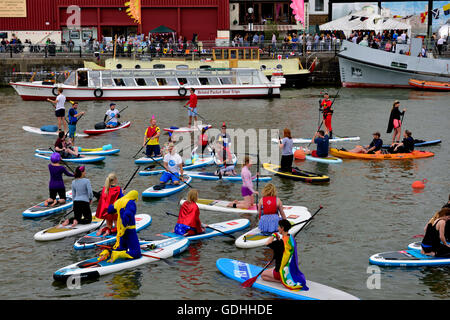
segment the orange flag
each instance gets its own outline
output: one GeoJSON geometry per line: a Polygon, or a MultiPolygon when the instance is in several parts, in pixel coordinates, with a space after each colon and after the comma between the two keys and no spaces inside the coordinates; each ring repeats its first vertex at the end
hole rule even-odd
{"type": "Polygon", "coordinates": [[[126,9],[127,14],[137,23],[140,24],[142,24],[141,17],[141,0],[131,0],[127,2],[126,1],[125,6],[129,8],[126,9]]]}

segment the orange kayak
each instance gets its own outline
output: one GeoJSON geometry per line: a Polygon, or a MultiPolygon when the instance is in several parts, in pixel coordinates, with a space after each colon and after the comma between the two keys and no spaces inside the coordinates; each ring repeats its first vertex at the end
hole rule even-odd
{"type": "Polygon", "coordinates": [[[372,154],[354,153],[346,151],[339,150],[335,148],[330,148],[330,154],[337,157],[347,159],[354,159],[377,160],[395,160],[410,159],[414,159],[430,157],[434,156],[434,153],[431,152],[419,151],[416,150],[411,153],[384,154],[379,152],[372,154]]]}
{"type": "Polygon", "coordinates": [[[426,90],[450,91],[450,83],[448,82],[427,81],[422,80],[410,79],[409,82],[410,85],[416,87],[414,88],[418,88],[426,90]]]}

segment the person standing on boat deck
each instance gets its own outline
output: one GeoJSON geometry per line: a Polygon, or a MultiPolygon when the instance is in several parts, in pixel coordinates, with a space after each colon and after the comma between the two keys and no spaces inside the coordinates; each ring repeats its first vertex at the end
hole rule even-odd
{"type": "Polygon", "coordinates": [[[118,118],[120,118],[120,114],[118,110],[115,109],[116,105],[115,103],[111,103],[110,105],[110,109],[106,111],[105,116],[103,122],[106,122],[107,119],[109,119],[108,123],[106,123],[106,127],[109,128],[114,128],[118,126],[119,125],[118,118]]]}
{"type": "Polygon", "coordinates": [[[190,88],[190,94],[189,101],[185,104],[185,108],[188,104],[189,106],[189,112],[188,110],[189,122],[188,127],[191,128],[192,118],[194,118],[194,125],[196,128],[197,124],[197,95],[195,94],[195,90],[194,88],[190,88]]]}
{"type": "Polygon", "coordinates": [[[64,89],[60,87],[56,90],[58,91],[58,95],[55,100],[52,100],[48,98],[47,101],[52,103],[54,105],[55,109],[55,116],[57,117],[58,129],[60,132],[62,129],[62,124],[64,127],[64,132],[68,132],[67,124],[65,118],[65,107],[66,97],[62,94],[64,89]]]}
{"type": "Polygon", "coordinates": [[[393,130],[394,132],[392,139],[392,143],[399,142],[401,135],[401,129],[402,123],[401,118],[404,114],[406,110],[407,109],[403,109],[401,113],[399,109],[400,103],[398,100],[394,101],[393,106],[391,110],[390,116],[388,124],[387,133],[391,133],[393,130]],[[396,140],[397,138],[398,136],[398,140],[396,140]]]}
{"type": "Polygon", "coordinates": [[[329,95],[328,93],[324,93],[324,98],[321,102],[320,106],[323,114],[323,121],[325,125],[329,132],[329,138],[332,139],[332,130],[333,132],[331,121],[332,123],[332,115],[334,111],[332,107],[333,102],[329,99],[329,95]]]}
{"type": "Polygon", "coordinates": [[[72,104],[72,108],[70,108],[68,114],[68,118],[69,138],[71,138],[73,143],[75,142],[76,125],[79,117],[85,114],[85,112],[80,112],[79,114],[77,110],[78,106],[78,102],[71,102],[72,104]]]}
{"type": "Polygon", "coordinates": [[[304,275],[300,270],[298,266],[297,246],[293,235],[288,234],[291,227],[291,223],[288,220],[284,219],[279,221],[278,226],[278,231],[281,235],[281,239],[278,233],[275,233],[267,240],[266,245],[273,250],[274,253],[275,267],[266,270],[261,274],[261,278],[266,281],[280,282],[287,288],[291,290],[301,290],[306,291],[310,289],[306,285],[306,280],[304,275]]]}
{"type": "Polygon", "coordinates": [[[288,172],[291,173],[292,171],[292,163],[294,158],[293,149],[293,140],[291,136],[291,132],[289,128],[285,128],[283,134],[283,139],[280,139],[279,143],[279,147],[282,151],[280,166],[280,171],[284,172],[288,172]]]}
{"type": "Polygon", "coordinates": [[[159,139],[160,135],[160,129],[156,124],[156,119],[154,115],[152,115],[152,118],[150,122],[152,124],[146,129],[145,133],[143,146],[146,146],[146,156],[149,157],[155,156],[156,157],[160,157],[161,155],[159,139]]]}
{"type": "Polygon", "coordinates": [[[62,224],[62,226],[67,226],[70,222],[72,228],[78,224],[90,224],[92,221],[92,213],[90,207],[91,202],[92,204],[93,194],[91,184],[89,179],[85,178],[86,172],[85,166],[78,166],[75,170],[75,178],[72,183],[72,189],[73,205],[74,217],[66,220],[62,224]]]}

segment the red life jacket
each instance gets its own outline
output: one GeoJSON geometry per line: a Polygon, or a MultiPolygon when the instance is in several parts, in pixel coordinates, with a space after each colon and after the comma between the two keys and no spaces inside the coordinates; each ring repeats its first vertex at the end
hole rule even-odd
{"type": "Polygon", "coordinates": [[[208,136],[205,134],[201,134],[199,138],[199,144],[202,146],[206,146],[208,143],[208,136]]]}
{"type": "Polygon", "coordinates": [[[177,223],[186,225],[196,229],[197,233],[200,233],[202,229],[201,224],[200,217],[199,219],[200,212],[198,207],[196,203],[192,203],[186,200],[180,208],[177,223]]]}
{"type": "Polygon", "coordinates": [[[157,126],[153,127],[151,127],[151,126],[147,128],[147,138],[150,138],[156,136],[158,127],[157,126]]]}
{"type": "Polygon", "coordinates": [[[277,199],[276,197],[272,196],[268,197],[263,197],[262,200],[263,201],[261,211],[260,218],[261,216],[261,214],[266,215],[274,214],[278,214],[277,199]]]}
{"type": "Polygon", "coordinates": [[[330,100],[322,100],[322,102],[321,104],[323,108],[323,117],[326,118],[327,116],[331,116],[332,112],[330,112],[331,110],[332,101],[330,100]]]}
{"type": "MultiPolygon", "coordinates": [[[[119,197],[121,190],[120,186],[115,186],[110,188],[108,194],[105,194],[105,187],[103,187],[100,198],[98,201],[98,204],[96,212],[96,217],[99,219],[104,219],[109,216],[108,211],[108,206],[114,203],[119,197]]],[[[117,218],[117,214],[113,214],[112,216],[115,221],[117,218]]]]}

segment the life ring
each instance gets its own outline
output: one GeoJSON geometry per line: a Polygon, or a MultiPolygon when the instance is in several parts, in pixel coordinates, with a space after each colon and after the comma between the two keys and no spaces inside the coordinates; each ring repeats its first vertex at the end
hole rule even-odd
{"type": "Polygon", "coordinates": [[[97,98],[101,98],[103,95],[103,90],[99,88],[98,88],[94,90],[94,96],[97,98]]]}
{"type": "Polygon", "coordinates": [[[266,68],[266,64],[265,66],[264,64],[260,66],[260,70],[263,71],[265,71],[267,67],[266,68]]]}
{"type": "Polygon", "coordinates": [[[135,64],[135,69],[141,69],[141,67],[138,63],[136,66],[135,64]]]}
{"type": "Polygon", "coordinates": [[[178,90],[178,92],[179,96],[183,96],[184,97],[187,93],[187,92],[186,88],[182,87],[181,86],[178,90]]]}
{"type": "Polygon", "coordinates": [[[52,93],[54,96],[58,96],[58,90],[57,92],[58,88],[59,87],[53,87],[52,92],[52,93]]]}
{"type": "Polygon", "coordinates": [[[273,96],[273,89],[271,86],[268,90],[268,96],[271,97],[273,96]]]}
{"type": "Polygon", "coordinates": [[[118,69],[122,69],[122,64],[117,64],[116,67],[118,69]]]}

